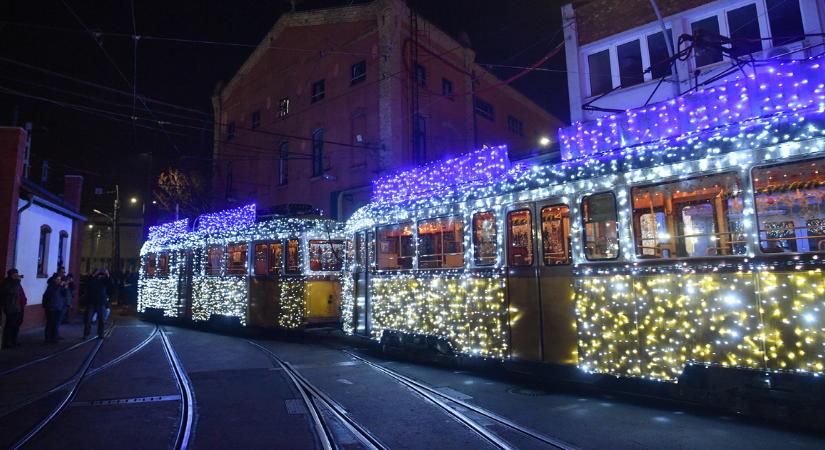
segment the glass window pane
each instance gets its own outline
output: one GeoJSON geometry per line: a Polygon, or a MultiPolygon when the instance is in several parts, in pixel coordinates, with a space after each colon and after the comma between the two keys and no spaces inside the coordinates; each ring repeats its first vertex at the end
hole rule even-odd
{"type": "Polygon", "coordinates": [[[658,185],[632,189],[633,219],[637,256],[647,258],[698,257],[744,254],[746,241],[743,231],[743,206],[741,185],[738,175],[731,173],[721,174],[687,179],[658,185]]]}
{"type": "Polygon", "coordinates": [[[804,39],[804,31],[799,1],[797,0],[766,0],[766,4],[773,45],[778,46],[804,39]]]}
{"type": "Polygon", "coordinates": [[[169,274],[169,253],[160,253],[158,256],[158,260],[157,275],[161,277],[167,277],[169,274]]]}
{"type": "MultiPolygon", "coordinates": [[[[718,18],[717,16],[713,16],[691,23],[692,34],[696,35],[703,36],[705,41],[710,41],[712,42],[717,40],[720,32],[718,18]]],[[[694,48],[694,54],[696,67],[701,67],[721,61],[722,61],[722,53],[720,48],[711,48],[707,46],[702,47],[698,46],[694,48]]]]}
{"type": "Polygon", "coordinates": [[[617,46],[617,52],[621,87],[627,87],[632,86],[644,82],[640,43],[638,39],[627,43],[617,46]]]}
{"type": "Polygon", "coordinates": [[[747,55],[756,52],[761,51],[762,48],[759,24],[757,17],[757,10],[755,4],[750,4],[727,12],[728,25],[730,30],[729,34],[732,41],[731,54],[735,56],[747,55]]]}
{"type": "Polygon", "coordinates": [[[269,245],[269,254],[268,271],[269,275],[279,275],[281,270],[283,266],[283,246],[281,242],[270,242],[269,245]]]}
{"type": "MultiPolygon", "coordinates": [[[[672,74],[669,62],[669,56],[666,39],[662,32],[658,32],[648,36],[647,39],[651,69],[651,75],[654,80],[672,74]]],[[[672,36],[672,30],[668,28],[668,35],[672,36]]]]}
{"type": "Polygon", "coordinates": [[[309,243],[310,270],[317,271],[338,271],[342,269],[344,256],[344,241],[312,240],[309,243]]]}
{"type": "Polygon", "coordinates": [[[145,263],[146,265],[146,273],[147,277],[152,277],[156,276],[156,255],[153,253],[149,253],[146,257],[145,263]]]}
{"type": "Polygon", "coordinates": [[[582,203],[582,207],[584,227],[584,247],[585,255],[588,260],[601,260],[617,258],[619,253],[617,217],[614,193],[608,193],[595,194],[585,198],[582,203]]]}
{"type": "Polygon", "coordinates": [[[491,211],[475,213],[473,219],[473,234],[474,256],[475,264],[479,266],[494,265],[497,259],[497,228],[495,214],[491,211]]]}
{"type": "Polygon", "coordinates": [[[248,244],[231,244],[227,246],[227,274],[234,275],[245,275],[247,272],[247,262],[248,244]]]}
{"type": "Polygon", "coordinates": [[[419,265],[420,269],[464,267],[464,223],[462,218],[458,216],[450,217],[426,220],[418,222],[418,237],[419,265]]]}
{"type": "Polygon", "coordinates": [[[290,239],[292,240],[287,240],[287,245],[286,268],[285,272],[291,274],[297,274],[301,273],[300,257],[299,250],[299,241],[295,239],[290,239]]]}
{"type": "Polygon", "coordinates": [[[607,49],[600,52],[588,55],[589,78],[590,84],[590,95],[595,96],[606,92],[612,89],[612,77],[609,52],[607,49]]]}
{"type": "Polygon", "coordinates": [[[206,269],[206,276],[220,276],[222,271],[221,262],[223,255],[223,248],[220,246],[211,246],[207,248],[206,269]]]}
{"type": "Polygon", "coordinates": [[[532,239],[533,235],[532,226],[532,216],[530,210],[521,210],[510,212],[507,217],[508,241],[508,261],[510,266],[528,266],[532,265],[533,259],[533,248],[532,239]]]}
{"type": "Polygon", "coordinates": [[[541,212],[541,224],[544,264],[548,266],[569,264],[571,262],[569,248],[569,232],[570,228],[569,215],[569,208],[565,205],[559,205],[542,208],[541,212]]]}
{"type": "Polygon", "coordinates": [[[765,253],[792,252],[812,252],[825,250],[825,160],[818,159],[768,167],[755,168],[752,173],[759,233],[760,247],[765,253]]]}
{"type": "Polygon", "coordinates": [[[379,270],[389,270],[412,269],[412,265],[414,252],[412,222],[407,222],[383,227],[377,230],[377,254],[378,260],[377,265],[379,270]]]}
{"type": "Polygon", "coordinates": [[[267,244],[256,244],[254,248],[254,260],[253,269],[254,275],[259,276],[264,276],[268,274],[267,260],[268,254],[268,248],[267,244]]]}
{"type": "Polygon", "coordinates": [[[374,268],[376,265],[376,253],[375,232],[370,231],[366,233],[367,247],[367,263],[369,268],[374,268]]]}

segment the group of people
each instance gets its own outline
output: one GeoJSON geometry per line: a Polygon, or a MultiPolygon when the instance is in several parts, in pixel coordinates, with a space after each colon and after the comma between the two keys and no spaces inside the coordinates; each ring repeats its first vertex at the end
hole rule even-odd
{"type": "MultiPolygon", "coordinates": [[[[60,267],[47,281],[47,286],[42,298],[42,305],[46,316],[45,343],[55,343],[63,339],[60,335],[60,325],[66,321],[75,289],[74,277],[70,274],[66,274],[64,268],[60,267]]],[[[2,348],[11,348],[19,345],[18,338],[19,330],[23,320],[27,299],[22,284],[23,275],[16,269],[10,269],[0,284],[0,310],[5,316],[5,325],[3,329],[2,348]]],[[[87,282],[83,294],[80,299],[80,305],[85,308],[84,315],[84,339],[90,335],[92,321],[96,317],[97,327],[97,338],[104,338],[105,322],[107,318],[109,300],[115,288],[107,270],[99,268],[87,282]]]]}

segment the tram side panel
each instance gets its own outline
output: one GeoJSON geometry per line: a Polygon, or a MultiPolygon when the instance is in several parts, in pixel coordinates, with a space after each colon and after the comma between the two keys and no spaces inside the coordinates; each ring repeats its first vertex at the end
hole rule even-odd
{"type": "Polygon", "coordinates": [[[178,295],[178,259],[175,255],[168,252],[152,252],[145,254],[142,258],[142,265],[140,270],[138,292],[138,312],[142,313],[153,312],[162,312],[164,317],[176,318],[180,317],[181,312],[178,295]]]}

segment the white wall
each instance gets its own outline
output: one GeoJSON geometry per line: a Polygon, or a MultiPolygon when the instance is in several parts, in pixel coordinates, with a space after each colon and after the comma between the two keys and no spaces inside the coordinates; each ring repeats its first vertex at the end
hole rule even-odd
{"type": "MultiPolygon", "coordinates": [[[[26,294],[29,305],[41,303],[42,295],[45,290],[47,278],[37,278],[37,264],[40,234],[41,226],[45,224],[52,228],[49,244],[47,269],[50,276],[57,270],[58,248],[60,231],[66,231],[68,235],[64,257],[67,267],[71,252],[72,219],[33,203],[30,207],[22,212],[19,224],[19,229],[16,246],[16,257],[14,266],[24,277],[22,284],[26,294]]],[[[28,203],[20,199],[18,209],[28,203]]]]}

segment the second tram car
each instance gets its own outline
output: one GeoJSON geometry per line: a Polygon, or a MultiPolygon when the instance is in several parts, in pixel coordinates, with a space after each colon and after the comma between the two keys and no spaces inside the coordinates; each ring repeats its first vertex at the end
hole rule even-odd
{"type": "Polygon", "coordinates": [[[139,289],[139,312],[196,321],[222,320],[248,326],[294,328],[317,325],[338,326],[340,319],[340,276],[347,246],[340,225],[329,219],[317,217],[280,217],[255,219],[255,205],[200,216],[195,231],[189,231],[185,220],[153,228],[141,252],[142,262],[139,289]]]}

